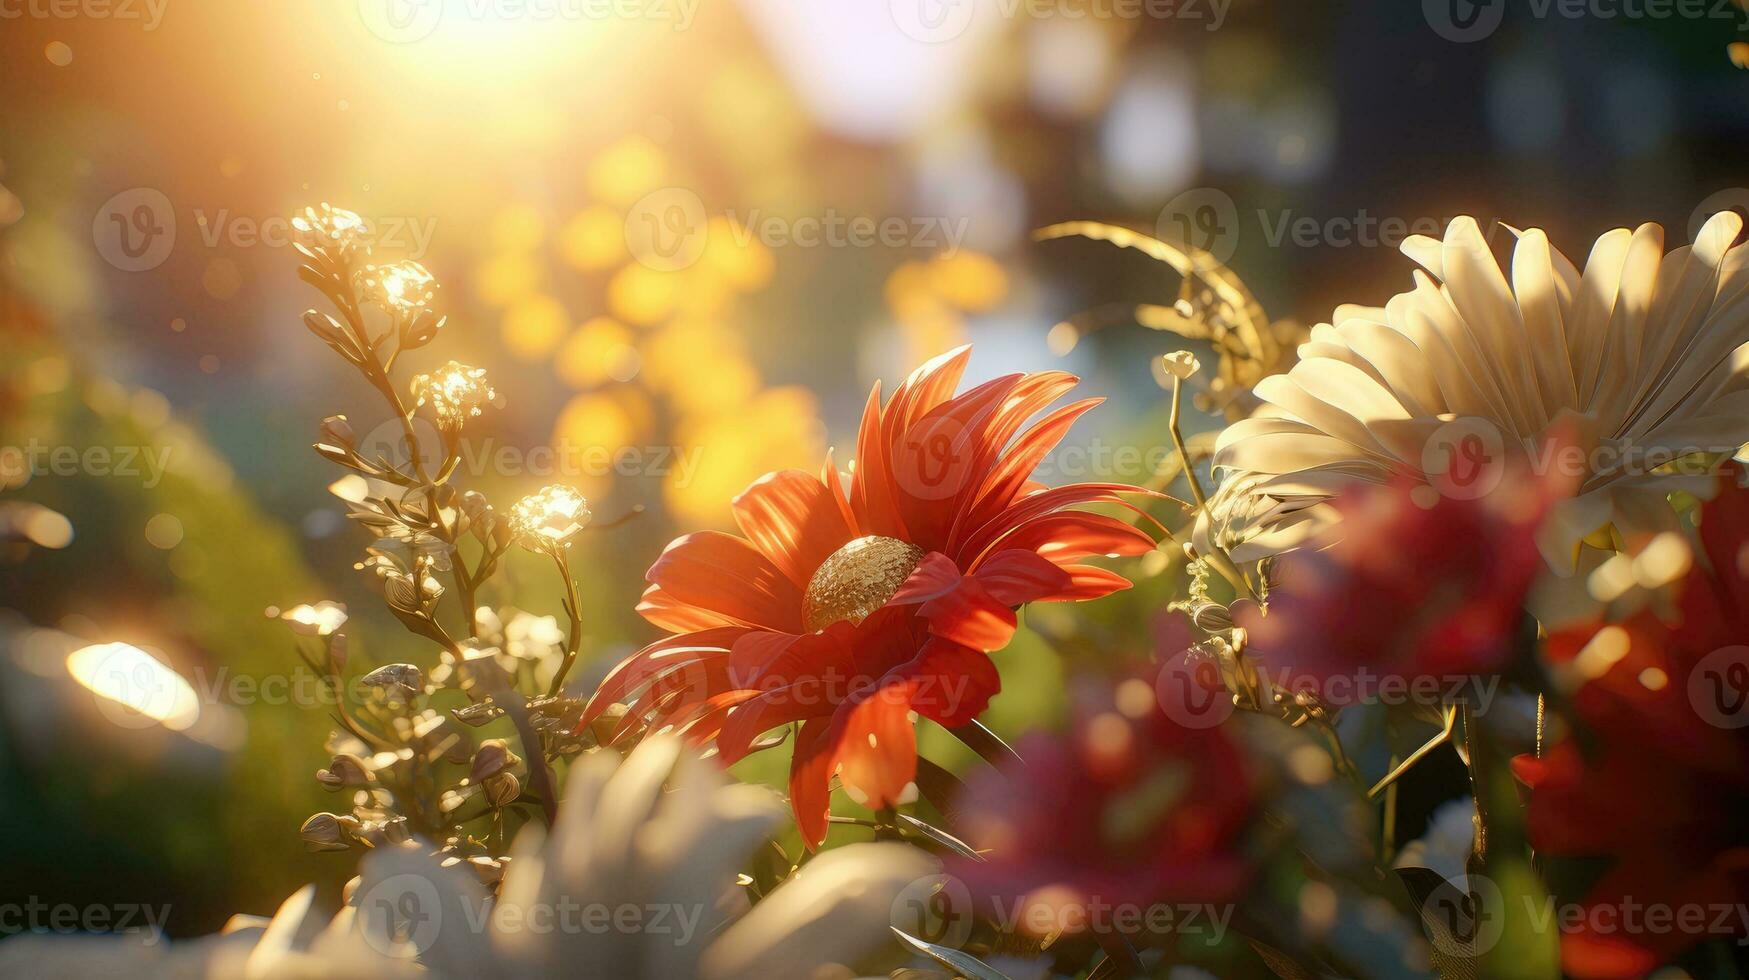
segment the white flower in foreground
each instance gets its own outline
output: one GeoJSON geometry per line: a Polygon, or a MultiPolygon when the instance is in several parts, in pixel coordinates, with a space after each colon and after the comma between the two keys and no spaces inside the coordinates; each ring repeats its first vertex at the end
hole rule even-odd
{"type": "Polygon", "coordinates": [[[1383,483],[1400,477],[1427,482],[1444,493],[1480,496],[1497,484],[1506,463],[1516,457],[1571,481],[1575,496],[1557,506],[1538,542],[1556,570],[1572,570],[1582,541],[1624,541],[1676,526],[1667,495],[1676,489],[1709,495],[1711,479],[1671,473],[1668,460],[1733,453],[1749,439],[1749,248],[1735,246],[1743,221],[1728,211],[1708,220],[1694,244],[1664,254],[1663,231],[1655,224],[1611,231],[1597,240],[1581,272],[1534,229],[1518,233],[1510,269],[1502,272],[1473,218],[1454,219],[1441,241],[1415,235],[1401,250],[1426,270],[1415,273],[1415,287],[1380,308],[1345,306],[1313,331],[1295,367],[1256,386],[1264,408],[1220,434],[1215,459],[1224,481],[1196,530],[1199,545],[1218,544],[1241,562],[1296,548],[1333,517],[1325,501],[1356,481],[1383,483]],[[1568,452],[1551,456],[1547,444],[1559,432],[1572,441],[1568,452]]]}
{"type": "Polygon", "coordinates": [[[766,788],[732,782],[715,761],[699,758],[671,736],[642,742],[622,763],[616,753],[601,752],[578,761],[567,779],[566,796],[550,838],[532,823],[518,835],[496,900],[463,861],[434,858],[421,848],[378,848],[367,857],[351,904],[324,927],[311,914],[312,887],[290,898],[271,921],[238,917],[224,935],[184,942],[145,937],[15,937],[0,944],[0,976],[246,977],[252,980],[427,977],[433,980],[470,980],[477,977],[750,980],[854,975],[850,966],[869,954],[895,949],[890,928],[893,902],[911,885],[940,871],[939,862],[914,846],[895,843],[853,844],[822,852],[751,908],[735,877],[752,851],[784,820],[787,810],[766,788]]]}

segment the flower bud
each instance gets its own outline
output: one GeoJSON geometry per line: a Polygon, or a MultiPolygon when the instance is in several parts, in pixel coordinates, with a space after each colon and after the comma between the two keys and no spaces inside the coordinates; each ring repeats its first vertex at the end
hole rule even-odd
{"type": "Polygon", "coordinates": [[[495,808],[500,808],[511,803],[520,795],[521,789],[520,781],[514,773],[503,771],[490,776],[484,781],[483,788],[489,803],[495,808]]]}
{"type": "Polygon", "coordinates": [[[370,782],[371,777],[362,760],[349,753],[342,753],[334,756],[327,768],[318,771],[316,779],[327,789],[332,791],[351,786],[364,786],[370,782]]]}
{"type": "Polygon", "coordinates": [[[383,688],[392,695],[399,694],[405,698],[424,692],[425,680],[424,672],[414,664],[398,663],[383,666],[366,674],[362,679],[363,684],[370,687],[383,688]]]}
{"type": "Polygon", "coordinates": [[[321,437],[325,442],[348,449],[356,448],[356,435],[345,415],[337,415],[324,419],[320,428],[321,437]]]}
{"type": "Polygon", "coordinates": [[[1186,380],[1200,370],[1200,362],[1192,352],[1181,350],[1164,355],[1162,359],[1165,369],[1171,376],[1180,380],[1186,380]]]}
{"type": "Polygon", "coordinates": [[[520,764],[522,760],[510,750],[506,741],[502,739],[491,739],[483,742],[473,756],[469,779],[473,782],[482,782],[506,769],[520,764]]]}
{"type": "Polygon", "coordinates": [[[300,836],[307,848],[314,852],[344,851],[348,849],[353,835],[360,823],[355,817],[325,812],[320,812],[307,819],[300,828],[300,836]]]}

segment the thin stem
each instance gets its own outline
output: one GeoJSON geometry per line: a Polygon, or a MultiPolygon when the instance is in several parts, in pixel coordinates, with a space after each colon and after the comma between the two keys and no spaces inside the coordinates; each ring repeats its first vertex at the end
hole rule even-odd
{"type": "Polygon", "coordinates": [[[1180,429],[1180,419],[1182,395],[1182,380],[1174,375],[1169,420],[1169,432],[1176,450],[1181,458],[1186,478],[1199,511],[1207,511],[1207,498],[1193,466],[1180,429]]]}
{"type": "MultiPolygon", "coordinates": [[[[1208,514],[1208,500],[1197,475],[1181,431],[1180,422],[1182,395],[1182,379],[1174,376],[1171,396],[1169,420],[1169,434],[1182,463],[1183,470],[1196,504],[1198,514],[1208,514]]],[[[1229,556],[1211,541],[1211,554],[1207,556],[1209,562],[1234,588],[1236,592],[1256,601],[1257,594],[1243,574],[1229,556]]]]}
{"type": "Polygon", "coordinates": [[[576,581],[569,568],[568,561],[562,548],[554,547],[552,554],[565,585],[567,594],[565,608],[570,621],[568,641],[562,661],[553,678],[548,691],[548,696],[558,696],[563,689],[564,682],[577,657],[581,645],[582,625],[579,590],[576,581]]]}

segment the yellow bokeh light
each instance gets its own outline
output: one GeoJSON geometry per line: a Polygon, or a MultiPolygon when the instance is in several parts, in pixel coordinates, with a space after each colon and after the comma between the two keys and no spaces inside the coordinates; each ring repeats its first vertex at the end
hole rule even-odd
{"type": "Polygon", "coordinates": [[[562,459],[577,462],[577,466],[565,474],[566,482],[597,503],[612,499],[616,480],[630,478],[616,472],[612,465],[618,452],[639,447],[648,437],[654,423],[654,411],[646,395],[639,389],[623,386],[607,391],[581,394],[572,399],[559,414],[551,441],[562,459]]]}
{"type": "Polygon", "coordinates": [[[724,525],[730,518],[729,502],[755,480],[769,471],[790,468],[817,470],[824,456],[823,428],[817,420],[817,402],[811,393],[795,386],[763,390],[737,410],[697,416],[681,426],[678,433],[682,447],[700,447],[694,467],[670,471],[664,486],[664,499],[683,523],[724,525]]]}
{"type": "Polygon", "coordinates": [[[1006,298],[1009,290],[1007,274],[1000,264],[989,256],[979,252],[961,251],[952,255],[939,257],[930,263],[927,268],[930,285],[935,293],[948,303],[966,312],[981,313],[993,309],[1006,298]]]}
{"type": "Polygon", "coordinates": [[[625,322],[647,326],[660,322],[674,311],[679,297],[681,282],[676,273],[658,271],[633,262],[621,268],[610,280],[607,292],[608,306],[612,313],[625,322]]]}
{"type": "Polygon", "coordinates": [[[544,222],[540,214],[531,204],[516,204],[500,210],[493,218],[490,230],[490,241],[496,249],[507,252],[530,251],[539,247],[545,235],[544,222]]]}
{"type": "Polygon", "coordinates": [[[481,263],[475,270],[476,290],[479,298],[487,304],[500,307],[507,306],[537,289],[541,280],[541,272],[534,260],[525,254],[512,252],[495,255],[481,263]]]}
{"type": "Polygon", "coordinates": [[[613,381],[627,382],[637,375],[641,358],[634,344],[634,333],[621,323],[606,317],[597,317],[580,326],[560,347],[555,360],[555,369],[561,379],[573,387],[589,388],[613,381]]]}
{"type": "Polygon", "coordinates": [[[663,327],[644,343],[642,377],[647,385],[662,391],[682,414],[724,411],[749,401],[759,389],[762,378],[745,355],[745,346],[739,335],[717,321],[688,319],[663,327]]]}
{"type": "Polygon", "coordinates": [[[569,316],[561,303],[551,296],[535,294],[517,301],[504,313],[502,331],[506,347],[513,353],[525,359],[538,359],[549,355],[564,337],[570,324],[569,316]]]}
{"type": "Polygon", "coordinates": [[[730,220],[722,216],[710,218],[705,248],[700,258],[700,265],[703,270],[721,277],[727,283],[741,292],[751,292],[768,286],[775,268],[775,260],[769,248],[755,237],[739,234],[730,220]]]}
{"type": "Polygon", "coordinates": [[[599,153],[589,164],[585,179],[588,190],[596,199],[618,206],[629,205],[645,194],[662,186],[667,174],[666,157],[662,150],[647,138],[634,136],[621,139],[599,153]]]}
{"type": "Polygon", "coordinates": [[[594,206],[585,209],[573,217],[559,232],[556,245],[562,259],[575,268],[585,271],[598,271],[610,268],[625,260],[627,253],[623,220],[616,212],[604,207],[594,206]]]}

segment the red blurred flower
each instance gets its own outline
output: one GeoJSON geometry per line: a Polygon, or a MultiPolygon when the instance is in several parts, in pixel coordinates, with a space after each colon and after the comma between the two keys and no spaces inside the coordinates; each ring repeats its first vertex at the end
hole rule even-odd
{"type": "MultiPolygon", "coordinates": [[[[1559,673],[1574,685],[1570,711],[1581,732],[1556,744],[1540,759],[1525,755],[1514,761],[1515,773],[1532,788],[1527,825],[1532,846],[1547,856],[1610,857],[1614,862],[1583,899],[1587,909],[1743,907],[1749,895],[1749,748],[1749,567],[1749,490],[1738,488],[1734,469],[1723,478],[1716,498],[1702,507],[1699,529],[1700,553],[1679,586],[1678,613],[1672,623],[1645,609],[1622,624],[1563,631],[1551,637],[1545,651],[1559,673]]],[[[1563,967],[1571,975],[1588,978],[1641,977],[1716,928],[1713,914],[1662,929],[1633,928],[1614,914],[1584,917],[1562,937],[1563,967]]],[[[1729,925],[1740,932],[1742,922],[1733,914],[1729,925]]]]}
{"type": "Polygon", "coordinates": [[[955,860],[950,869],[978,895],[999,901],[1020,899],[1018,924],[1047,923],[1031,932],[1098,930],[1122,923],[1102,923],[1099,917],[1121,907],[1146,909],[1160,903],[1229,901],[1245,887],[1250,865],[1239,849],[1253,813],[1253,787],[1245,757],[1221,727],[1189,729],[1164,714],[1148,681],[1129,679],[1100,701],[1081,705],[1069,736],[1035,732],[1016,744],[1025,764],[974,773],[960,804],[968,840],[987,852],[987,861],[955,860]]]}
{"type": "Polygon", "coordinates": [[[1078,417],[1101,401],[1091,398],[1057,409],[1022,431],[1027,421],[1075,385],[1077,378],[1061,372],[1008,375],[954,396],[970,352],[965,347],[921,366],[882,407],[877,385],[865,411],[848,489],[829,459],[820,475],[791,470],[768,474],[733,501],[741,537],[709,530],[676,539],[651,568],[639,612],[673,634],[634,655],[609,674],[584,715],[586,724],[613,702],[636,696],[620,735],[642,725],[679,728],[698,743],[714,739],[726,762],[743,757],[759,734],[800,721],[791,773],[791,802],[807,843],[815,847],[825,838],[829,783],[835,770],[852,797],[874,808],[896,804],[912,781],[916,763],[912,711],[950,727],[975,719],[1001,685],[987,653],[1005,646],[1016,627],[1016,607],[1027,602],[1092,599],[1128,587],[1126,578],[1080,561],[1095,555],[1137,555],[1153,549],[1152,537],[1121,520],[1067,508],[1090,503],[1119,503],[1127,485],[1088,483],[1046,489],[1030,475],[1078,417]]]}
{"type": "Polygon", "coordinates": [[[1330,678],[1369,670],[1378,678],[1457,677],[1498,672],[1506,663],[1530,587],[1544,565],[1533,537],[1550,501],[1550,486],[1509,474],[1488,494],[1471,499],[1444,496],[1419,482],[1356,486],[1333,502],[1342,517],[1311,546],[1278,559],[1266,613],[1250,606],[1237,612],[1259,658],[1285,672],[1289,687],[1324,691],[1330,678]]]}

